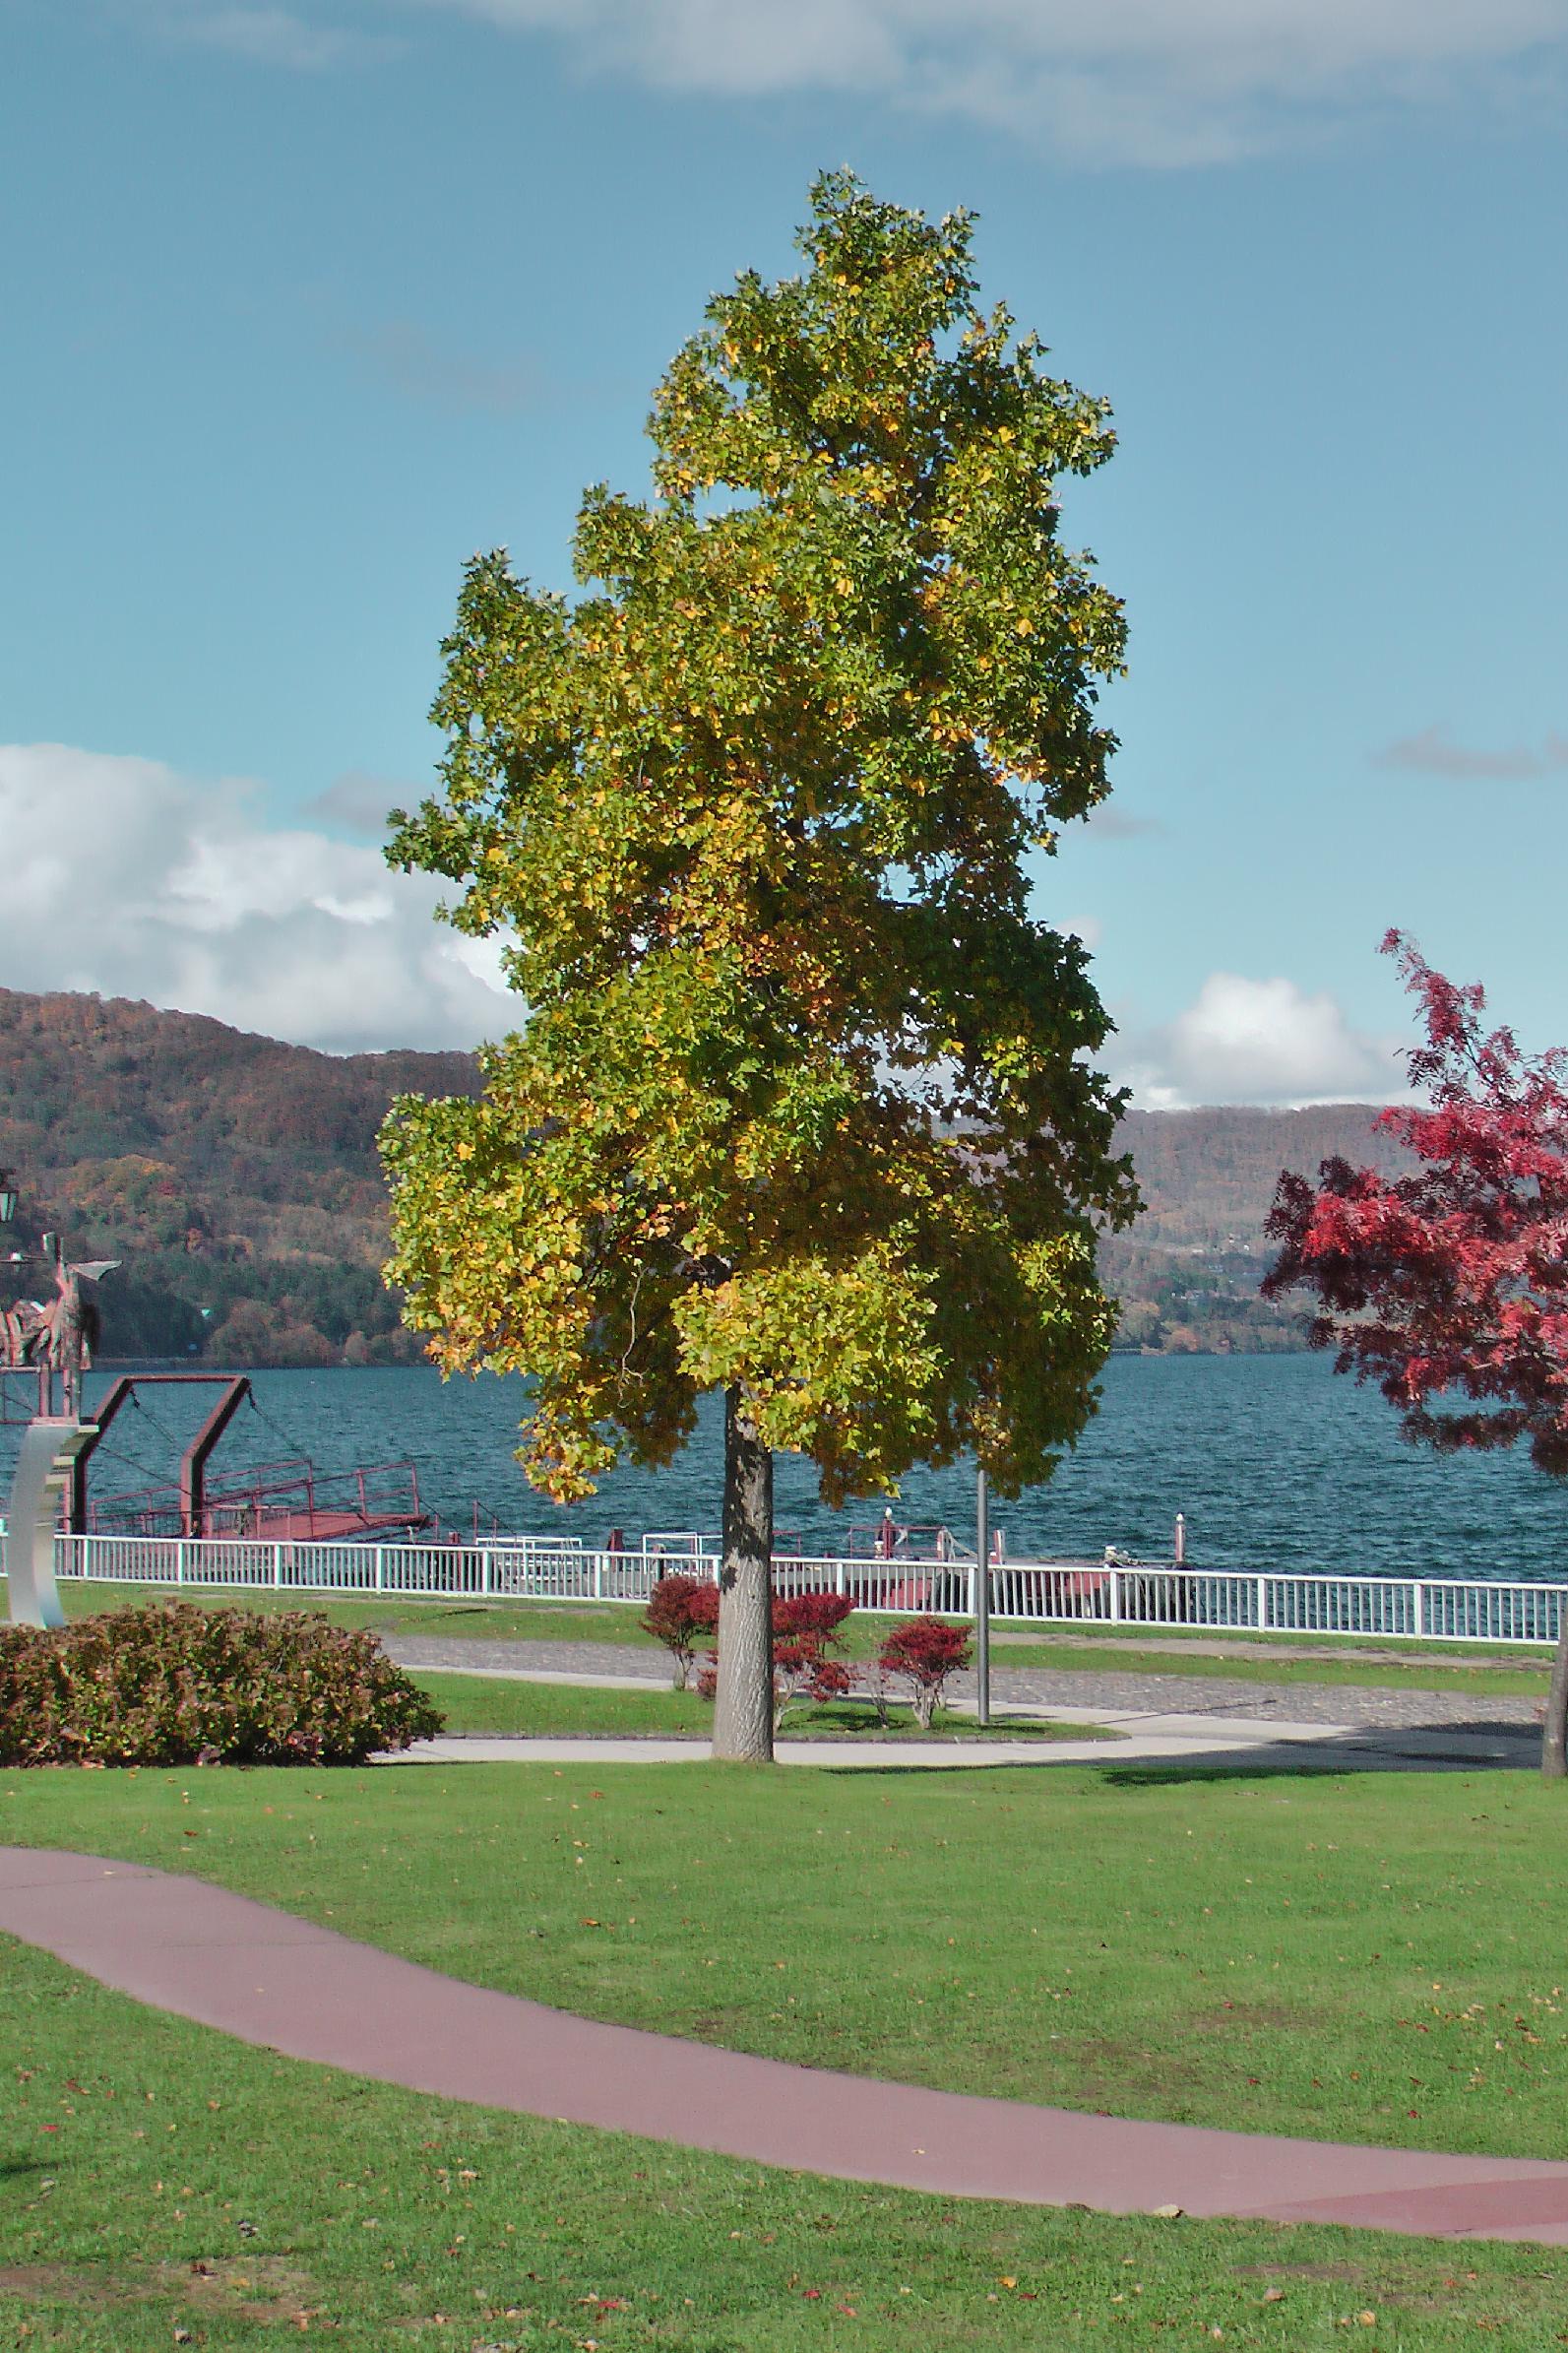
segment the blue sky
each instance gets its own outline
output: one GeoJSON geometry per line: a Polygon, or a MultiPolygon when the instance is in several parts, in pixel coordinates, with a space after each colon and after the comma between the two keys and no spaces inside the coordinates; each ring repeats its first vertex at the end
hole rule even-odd
{"type": "Polygon", "coordinates": [[[0,984],[133,992],[328,1046],[465,1043],[505,1023],[486,966],[428,922],[429,891],[385,877],[365,816],[420,789],[437,747],[424,717],[464,557],[501,541],[533,577],[564,588],[575,500],[589,480],[642,484],[647,392],[714,290],[747,265],[780,274],[814,172],[847,161],[880,193],[933,211],[974,207],[983,286],[1047,338],[1059,371],[1112,400],[1122,442],[1110,468],[1067,496],[1068,527],[1129,605],[1132,670],[1109,704],[1122,743],[1110,812],[1041,874],[1040,911],[1084,928],[1121,1029],[1113,1060],[1151,1103],[1366,1095],[1392,1086],[1406,1006],[1375,943],[1396,922],[1537,1045],[1568,1040],[1568,691],[1563,684],[1568,574],[1568,335],[1561,261],[1568,4],[1544,0],[1106,0],[1089,15],[1058,0],[0,0],[6,477],[0,620],[0,850],[8,874],[0,984]]]}

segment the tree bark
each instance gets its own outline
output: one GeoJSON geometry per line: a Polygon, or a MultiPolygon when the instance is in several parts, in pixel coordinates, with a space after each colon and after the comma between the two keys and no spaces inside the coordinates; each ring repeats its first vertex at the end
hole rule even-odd
{"type": "Polygon", "coordinates": [[[739,1389],[729,1389],[725,1398],[725,1457],[716,1698],[712,1753],[716,1759],[771,1763],[774,1753],[772,1565],[774,1515],[773,1455],[760,1438],[739,1389]]]}
{"type": "Polygon", "coordinates": [[[1544,1717],[1541,1767],[1543,1777],[1550,1782],[1568,1777],[1568,1608],[1564,1608],[1544,1717]]]}

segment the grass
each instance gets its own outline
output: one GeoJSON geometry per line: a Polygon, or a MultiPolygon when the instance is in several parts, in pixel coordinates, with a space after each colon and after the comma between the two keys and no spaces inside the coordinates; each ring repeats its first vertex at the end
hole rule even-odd
{"type": "MultiPolygon", "coordinates": [[[[60,1588],[65,1614],[72,1619],[101,1611],[175,1599],[268,1613],[301,1609],[319,1611],[338,1625],[391,1635],[429,1635],[449,1639],[595,1642],[658,1649],[639,1623],[639,1611],[622,1605],[418,1599],[403,1601],[394,1595],[342,1599],[319,1593],[248,1589],[181,1588],[62,1580],[60,1588]]],[[[0,1598],[6,1594],[6,1579],[0,1574],[0,1598]]]]}
{"type": "Polygon", "coordinates": [[[1130,2219],[922,2196],[759,2169],[656,2144],[459,2106],[281,2059],[134,2004],[28,1949],[0,1940],[10,2090],[0,2133],[0,2333],[26,2353],[161,2353],[182,2340],[218,2353],[259,2353],[302,2335],[347,2352],[661,2348],[663,2353],[941,2353],[1098,2347],[1117,2340],[1211,2345],[1218,2330],[1230,2353],[1466,2353],[1489,2341],[1517,2353],[1556,2353],[1568,2304],[1568,2256],[1551,2249],[1483,2244],[1456,2248],[1337,2230],[1130,2219]]]}
{"type": "MultiPolygon", "coordinates": [[[[685,1737],[705,1741],[712,1736],[713,1704],[692,1693],[658,1687],[636,1690],[521,1682],[421,1672],[412,1677],[437,1702],[452,1733],[515,1733],[541,1736],[685,1737]]],[[[884,1732],[872,1707],[842,1701],[790,1709],[781,1729],[781,1739],[863,1739],[963,1741],[1114,1739],[1120,1736],[1093,1727],[1081,1728],[1035,1719],[1008,1719],[981,1732],[971,1717],[940,1710],[930,1733],[921,1733],[905,1707],[891,1708],[892,1726],[884,1732]]]]}
{"type": "Polygon", "coordinates": [[[1185,1775],[1142,1766],[759,1772],[690,1761],[662,1766],[445,1765],[344,1772],[0,1773],[0,1840],[84,1848],[198,1875],[293,1909],[439,1969],[587,2013],[791,2060],[968,2091],[1260,2130],[1526,2156],[1561,2157],[1568,2075],[1562,1954],[1568,1946],[1568,1881],[1555,1866],[1568,1820],[1563,1794],[1518,1775],[1185,1775]]]}
{"type": "Polygon", "coordinates": [[[1286,1686],[1304,1685],[1459,1692],[1466,1696],[1545,1697],[1549,1682],[1549,1666],[1534,1658],[1513,1666],[1460,1660],[1451,1665],[1406,1665],[1358,1660],[1351,1651],[1330,1659],[1270,1659],[1141,1650],[1130,1636],[1125,1642],[1062,1644],[1047,1636],[1009,1644],[995,1655],[995,1666],[1093,1674],[1140,1674],[1286,1686]]]}
{"type": "MultiPolygon", "coordinates": [[[[1094,1622],[1091,1636],[999,1620],[995,1630],[1029,1637],[998,1649],[995,1667],[1081,1673],[1149,1674],[1283,1685],[1296,1685],[1461,1691],[1467,1696],[1545,1697],[1550,1664],[1544,1654],[1483,1645],[1457,1645],[1435,1662],[1424,1656],[1418,1666],[1360,1658],[1351,1646],[1329,1658],[1245,1656],[1251,1641],[1310,1648],[1313,1637],[1225,1635],[1237,1648],[1224,1658],[1147,1646],[1147,1629],[1117,1629],[1094,1622]]],[[[206,1591],[186,1593],[185,1598],[255,1609],[305,1608],[323,1610],[335,1622],[390,1635],[607,1644],[654,1648],[635,1608],[616,1604],[402,1600],[390,1596],[341,1600],[315,1595],[206,1591]]],[[[146,1587],[69,1584],[62,1595],[69,1616],[135,1604],[150,1598],[146,1587]]],[[[842,1649],[849,1660],[871,1657],[892,1621],[866,1616],[849,1620],[842,1649]]],[[[1212,1630],[1168,1628],[1160,1637],[1178,1645],[1216,1638],[1212,1630]]]]}

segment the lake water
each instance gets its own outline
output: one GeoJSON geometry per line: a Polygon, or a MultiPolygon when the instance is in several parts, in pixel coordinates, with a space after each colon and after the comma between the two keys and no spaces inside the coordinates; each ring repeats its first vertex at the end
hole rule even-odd
{"type": "MultiPolygon", "coordinates": [[[[1321,1357],[1114,1357],[1103,1375],[1103,1406],[1081,1445],[1047,1486],[992,1507],[1010,1558],[1098,1555],[1108,1543],[1141,1555],[1169,1555],[1176,1511],[1186,1515],[1189,1559],[1212,1566],[1491,1577],[1560,1577],[1568,1568],[1568,1490],[1533,1471],[1523,1454],[1441,1459],[1406,1446],[1382,1398],[1335,1375],[1321,1357]]],[[[717,1529],[722,1469],[720,1401],[707,1400],[699,1435],[666,1472],[616,1471],[590,1502],[562,1510],[531,1491],[511,1455],[525,1394],[518,1380],[441,1381],[432,1369],[363,1369],[255,1372],[256,1413],[242,1412],[223,1440],[215,1470],[308,1456],[324,1471],[408,1458],[416,1463],[422,1496],[450,1525],[469,1528],[475,1500],[505,1528],[578,1535],[596,1544],[617,1525],[633,1538],[648,1530],[717,1529]]],[[[202,1391],[144,1391],[144,1411],[122,1414],[100,1450],[94,1490],[103,1495],[172,1479],[180,1446],[205,1410],[202,1391]]],[[[777,1522],[811,1550],[844,1550],[850,1525],[880,1516],[876,1502],[837,1516],[820,1505],[810,1465],[784,1456],[777,1471],[777,1522]]],[[[973,1535],[973,1472],[962,1466],[910,1475],[896,1509],[899,1519],[973,1535]]]]}

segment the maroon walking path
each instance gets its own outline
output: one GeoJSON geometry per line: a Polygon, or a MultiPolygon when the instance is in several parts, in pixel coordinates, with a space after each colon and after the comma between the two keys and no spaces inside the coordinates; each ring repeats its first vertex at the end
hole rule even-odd
{"type": "Polygon", "coordinates": [[[1416,2153],[1114,2119],[821,2071],[591,2020],[447,1977],[197,1879],[84,1854],[0,1847],[0,1928],[119,1991],[257,2045],[433,2095],[647,2136],[782,2167],[936,2193],[1136,2212],[1176,2204],[1190,2214],[1336,2223],[1445,2237],[1474,2236],[1568,2244],[1568,2164],[1416,2153]]]}

